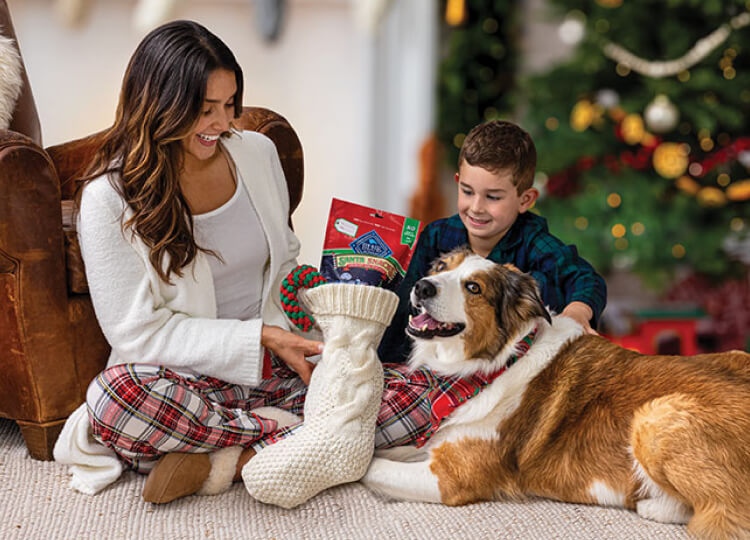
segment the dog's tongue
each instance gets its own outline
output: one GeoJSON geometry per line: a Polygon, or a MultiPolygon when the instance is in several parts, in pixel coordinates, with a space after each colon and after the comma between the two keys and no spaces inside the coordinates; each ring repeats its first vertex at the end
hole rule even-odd
{"type": "Polygon", "coordinates": [[[420,329],[426,325],[428,329],[434,329],[438,327],[438,322],[425,312],[413,317],[411,321],[411,326],[420,329]]]}

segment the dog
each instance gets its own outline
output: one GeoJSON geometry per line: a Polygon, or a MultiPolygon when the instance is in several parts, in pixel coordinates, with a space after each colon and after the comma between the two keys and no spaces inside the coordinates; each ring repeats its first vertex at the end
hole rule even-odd
{"type": "Polygon", "coordinates": [[[417,282],[410,295],[411,305],[422,312],[411,319],[407,331],[415,340],[410,362],[413,367],[425,366],[442,376],[468,377],[482,373],[490,381],[481,391],[452,410],[424,446],[426,459],[415,461],[419,453],[394,459],[385,451],[377,452],[362,482],[371,489],[390,498],[456,505],[485,501],[543,497],[569,502],[621,507],[637,511],[640,516],[661,522],[687,523],[689,532],[701,538],[750,538],[750,355],[737,351],[688,357],[643,355],[620,347],[597,335],[585,335],[581,326],[563,315],[551,316],[543,304],[534,279],[511,265],[500,265],[461,249],[437,259],[428,276],[417,282]]]}

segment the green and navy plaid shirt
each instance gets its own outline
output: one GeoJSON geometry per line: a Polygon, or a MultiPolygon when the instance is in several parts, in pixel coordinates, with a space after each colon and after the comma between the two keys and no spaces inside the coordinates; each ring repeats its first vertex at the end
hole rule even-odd
{"type": "MultiPolygon", "coordinates": [[[[579,257],[575,246],[565,244],[549,232],[545,218],[530,212],[521,213],[510,229],[492,250],[487,258],[498,263],[511,263],[536,279],[544,303],[552,310],[559,313],[571,302],[580,301],[591,307],[593,314],[591,325],[595,329],[606,304],[606,285],[603,279],[588,262],[579,257]]],[[[405,362],[410,350],[411,340],[405,333],[409,311],[409,294],[415,283],[427,274],[431,262],[438,257],[462,245],[469,246],[467,230],[457,215],[433,222],[424,229],[420,236],[406,275],[397,292],[400,299],[398,310],[379,347],[379,357],[384,362],[405,362]]]]}

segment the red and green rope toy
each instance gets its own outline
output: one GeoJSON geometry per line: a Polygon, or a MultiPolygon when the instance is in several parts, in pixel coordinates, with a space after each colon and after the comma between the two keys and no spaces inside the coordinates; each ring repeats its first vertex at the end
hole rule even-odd
{"type": "Polygon", "coordinates": [[[327,282],[327,279],[322,276],[315,268],[309,265],[299,265],[288,274],[281,283],[280,292],[282,307],[286,315],[295,326],[304,332],[308,332],[312,327],[314,323],[314,319],[301,308],[298,300],[297,293],[300,288],[314,288],[327,282]]]}

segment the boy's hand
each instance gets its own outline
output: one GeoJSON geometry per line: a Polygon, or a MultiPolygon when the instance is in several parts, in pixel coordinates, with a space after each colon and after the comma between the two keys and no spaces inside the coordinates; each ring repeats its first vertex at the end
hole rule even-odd
{"type": "Polygon", "coordinates": [[[306,357],[320,354],[323,350],[323,343],[306,339],[281,328],[274,326],[263,325],[261,336],[261,345],[269,349],[279,358],[286,363],[288,367],[297,373],[305,384],[309,384],[312,372],[315,365],[307,361],[306,357]]]}
{"type": "Polygon", "coordinates": [[[590,321],[593,315],[592,309],[586,304],[582,302],[574,301],[567,305],[562,312],[561,315],[569,317],[579,323],[584,329],[585,333],[595,335],[599,335],[590,325],[590,321]]]}

